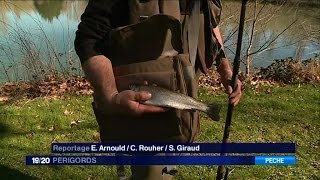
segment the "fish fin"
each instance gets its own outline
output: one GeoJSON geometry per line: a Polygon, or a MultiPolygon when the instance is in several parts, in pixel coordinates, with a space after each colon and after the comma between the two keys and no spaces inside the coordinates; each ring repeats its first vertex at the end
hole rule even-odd
{"type": "Polygon", "coordinates": [[[215,121],[219,121],[220,120],[220,116],[219,114],[222,106],[220,104],[214,103],[213,104],[209,104],[209,108],[207,112],[207,114],[211,119],[215,121]]]}

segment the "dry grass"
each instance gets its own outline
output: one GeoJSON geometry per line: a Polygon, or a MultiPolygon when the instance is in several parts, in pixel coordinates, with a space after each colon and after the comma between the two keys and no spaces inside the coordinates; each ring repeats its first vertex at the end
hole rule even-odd
{"type": "Polygon", "coordinates": [[[277,81],[285,83],[305,83],[303,82],[319,83],[320,81],[320,58],[316,57],[315,59],[303,60],[305,61],[294,60],[290,58],[286,59],[278,60],[277,61],[266,68],[262,68],[260,72],[258,74],[262,76],[262,78],[270,80],[277,81]]]}
{"type": "Polygon", "coordinates": [[[58,98],[66,94],[77,94],[75,95],[84,94],[90,94],[93,92],[91,87],[88,81],[84,77],[76,76],[71,77],[66,79],[50,76],[44,79],[36,81],[28,82],[10,83],[6,83],[0,87],[0,102],[9,101],[14,101],[24,99],[28,99],[38,97],[43,97],[58,98]]]}

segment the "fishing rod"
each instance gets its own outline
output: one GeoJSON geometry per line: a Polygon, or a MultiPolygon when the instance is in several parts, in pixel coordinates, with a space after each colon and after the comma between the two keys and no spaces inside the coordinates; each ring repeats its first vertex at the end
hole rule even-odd
{"type": "MultiPolygon", "coordinates": [[[[244,24],[245,18],[246,4],[248,0],[242,0],[242,1],[239,26],[237,44],[236,53],[233,65],[233,73],[231,83],[234,92],[235,88],[236,90],[237,85],[236,83],[238,79],[238,75],[240,66],[240,57],[242,40],[243,34],[244,24]]],[[[233,105],[229,103],[227,112],[226,121],[224,129],[223,139],[222,142],[223,144],[228,142],[228,141],[231,125],[232,116],[234,105],[233,105]]],[[[227,167],[226,170],[224,177],[223,174],[223,166],[220,165],[217,170],[217,173],[216,180],[223,180],[221,179],[227,180],[229,172],[228,173],[229,169],[227,167]]],[[[224,156],[226,153],[224,152],[224,148],[222,148],[222,152],[221,150],[220,156],[224,156]]]]}

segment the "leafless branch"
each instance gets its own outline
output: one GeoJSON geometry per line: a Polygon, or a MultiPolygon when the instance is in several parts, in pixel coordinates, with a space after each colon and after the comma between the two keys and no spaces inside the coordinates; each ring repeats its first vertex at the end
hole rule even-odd
{"type": "Polygon", "coordinates": [[[284,29],[271,40],[270,41],[266,41],[264,44],[259,47],[259,49],[253,52],[248,54],[249,56],[257,53],[261,51],[264,51],[266,49],[280,37],[278,36],[280,36],[286,31],[294,24],[298,21],[296,20],[294,21],[284,29]]]}

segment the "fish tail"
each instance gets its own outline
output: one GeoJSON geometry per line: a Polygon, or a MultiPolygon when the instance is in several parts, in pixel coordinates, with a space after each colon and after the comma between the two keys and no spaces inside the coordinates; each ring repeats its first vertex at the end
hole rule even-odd
{"type": "Polygon", "coordinates": [[[213,104],[209,104],[208,107],[207,114],[211,119],[215,121],[219,121],[220,117],[220,115],[219,114],[222,106],[221,105],[216,103],[211,103],[213,104]]]}

